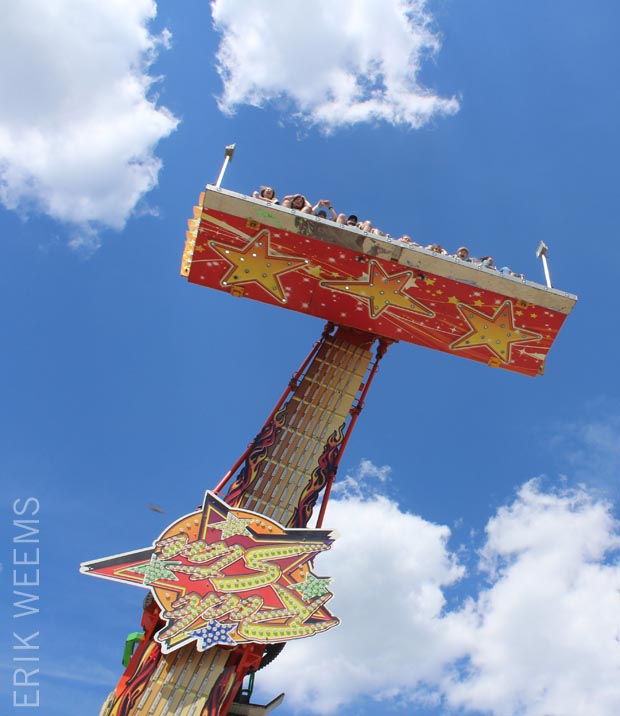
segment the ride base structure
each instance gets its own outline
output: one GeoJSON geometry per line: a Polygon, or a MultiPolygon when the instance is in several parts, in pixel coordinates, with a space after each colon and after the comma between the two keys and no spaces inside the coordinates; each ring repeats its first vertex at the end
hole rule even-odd
{"type": "Polygon", "coordinates": [[[264,715],[282,703],[282,694],[265,706],[250,703],[254,673],[278,654],[287,641],[306,638],[337,626],[339,619],[329,611],[330,579],[314,573],[314,559],[334,542],[330,530],[321,527],[338,465],[383,356],[393,341],[408,342],[531,376],[542,374],[550,347],[577,300],[575,296],[311,216],[208,185],[190,219],[181,272],[190,282],[326,319],[321,336],[287,386],[253,442],[214,489],[205,494],[201,508],[178,519],[146,548],[84,563],[82,572],[147,588],[141,634],[131,634],[124,658],[126,670],[100,712],[104,716],[223,716],[230,714],[264,715]],[[320,507],[314,527],[308,525],[318,503],[320,507]]]}

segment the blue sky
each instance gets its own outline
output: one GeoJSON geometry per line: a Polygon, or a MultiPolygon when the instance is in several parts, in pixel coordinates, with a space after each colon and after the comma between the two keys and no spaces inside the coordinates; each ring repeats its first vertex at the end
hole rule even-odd
{"type": "Polygon", "coordinates": [[[288,693],[279,715],[362,716],[369,714],[612,715],[620,710],[620,590],[618,499],[620,408],[616,329],[620,220],[617,210],[620,88],[616,80],[620,57],[616,34],[620,11],[612,0],[498,3],[487,0],[404,3],[427,14],[403,20],[394,1],[274,3],[249,7],[233,0],[170,2],[40,2],[5,3],[0,40],[0,235],[4,349],[1,354],[2,595],[0,704],[12,714],[15,629],[38,631],[41,704],[46,716],[95,713],[120,676],[124,635],[139,628],[141,590],[79,575],[79,562],[148,546],[167,524],[194,508],[242,453],[323,328],[322,321],[189,285],[178,273],[188,219],[203,185],[216,179],[227,143],[238,143],[223,186],[247,194],[262,184],[331,201],[339,212],[363,214],[394,235],[406,232],[422,244],[438,242],[452,252],[462,244],[543,283],[535,246],[547,242],[553,285],[581,297],[551,351],[545,376],[532,379],[402,343],[389,348],[341,465],[340,484],[325,520],[341,536],[316,569],[335,576],[333,608],[343,626],[288,649],[257,680],[257,699],[288,693]],[[33,496],[40,502],[39,613],[14,619],[13,595],[14,501],[33,496]],[[367,87],[380,88],[369,111],[367,87]]]}

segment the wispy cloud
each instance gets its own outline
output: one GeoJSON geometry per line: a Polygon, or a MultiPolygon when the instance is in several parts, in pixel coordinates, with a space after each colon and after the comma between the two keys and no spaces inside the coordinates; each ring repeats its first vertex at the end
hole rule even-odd
{"type": "Polygon", "coordinates": [[[550,441],[552,449],[566,461],[572,473],[579,479],[591,484],[604,485],[615,481],[620,471],[620,412],[617,406],[609,404],[607,400],[597,400],[584,408],[580,419],[556,425],[550,441]]]}
{"type": "Polygon", "coordinates": [[[362,459],[359,464],[351,473],[347,473],[343,478],[339,477],[334,485],[333,494],[342,498],[349,498],[354,497],[359,498],[370,497],[379,493],[385,494],[387,483],[390,479],[391,467],[386,465],[381,467],[374,465],[369,459],[362,459]]]}
{"type": "Polygon", "coordinates": [[[156,185],[161,162],[154,153],[156,144],[174,130],[178,120],[164,107],[158,107],[152,90],[155,79],[148,71],[159,50],[168,44],[168,34],[152,35],[147,26],[157,12],[154,0],[86,0],[82,2],[25,0],[5,5],[0,30],[0,96],[0,200],[5,207],[26,213],[34,209],[76,227],[72,244],[77,248],[91,250],[97,246],[96,227],[122,228],[143,195],[156,185]]]}
{"type": "MultiPolygon", "coordinates": [[[[39,665],[42,679],[59,681],[73,685],[77,684],[92,687],[112,687],[118,680],[118,672],[101,666],[84,654],[84,658],[78,659],[62,659],[58,658],[53,662],[49,660],[43,660],[39,665]]],[[[16,667],[16,663],[0,665],[0,672],[7,674],[12,673],[16,667]]]]}
{"type": "Polygon", "coordinates": [[[118,682],[118,672],[99,666],[95,663],[89,663],[89,659],[83,659],[78,661],[66,661],[53,665],[48,665],[42,668],[42,676],[48,679],[54,679],[73,684],[78,684],[86,686],[99,686],[110,687],[118,682]]]}
{"type": "Polygon", "coordinates": [[[440,37],[434,30],[426,0],[348,0],[335,3],[330,0],[309,0],[303,3],[291,3],[286,0],[273,0],[265,5],[232,0],[214,0],[211,4],[215,27],[223,35],[217,57],[224,88],[220,101],[221,110],[231,113],[241,104],[260,106],[275,102],[308,123],[318,125],[327,131],[362,122],[380,121],[419,128],[436,116],[453,114],[459,109],[457,98],[443,98],[421,84],[418,78],[424,61],[440,50],[440,37]]]}

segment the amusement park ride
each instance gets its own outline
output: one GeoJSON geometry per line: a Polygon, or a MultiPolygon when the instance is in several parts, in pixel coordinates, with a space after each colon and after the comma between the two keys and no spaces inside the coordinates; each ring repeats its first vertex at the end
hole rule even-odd
{"type": "Polygon", "coordinates": [[[219,188],[232,151],[229,146],[218,182],[202,193],[190,222],[180,271],[190,282],[318,317],[328,321],[321,336],[291,380],[253,442],[214,489],[206,493],[201,507],[170,524],[150,547],[82,564],[82,572],[147,588],[141,631],[129,636],[123,660],[126,670],[100,712],[104,716],[219,716],[230,714],[264,715],[281,703],[283,694],[265,706],[249,703],[255,671],[277,656],[285,642],[314,635],[339,624],[326,605],[330,598],[329,581],[313,572],[314,556],[330,547],[333,538],[321,525],[337,468],[381,359],[393,341],[408,342],[531,376],[543,373],[548,351],[577,298],[550,287],[544,244],[539,247],[547,278],[547,287],[283,207],[219,188]],[[320,507],[314,528],[307,526],[320,497],[320,507]]]}

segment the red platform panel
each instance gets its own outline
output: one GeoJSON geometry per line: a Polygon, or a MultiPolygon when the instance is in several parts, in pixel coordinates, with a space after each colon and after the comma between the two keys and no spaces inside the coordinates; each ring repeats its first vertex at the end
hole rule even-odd
{"type": "Polygon", "coordinates": [[[326,320],[396,340],[405,341],[529,375],[542,373],[547,354],[565,319],[576,301],[574,296],[445,257],[326,221],[220,190],[207,190],[190,226],[182,271],[191,282],[319,317],[326,320]]]}

